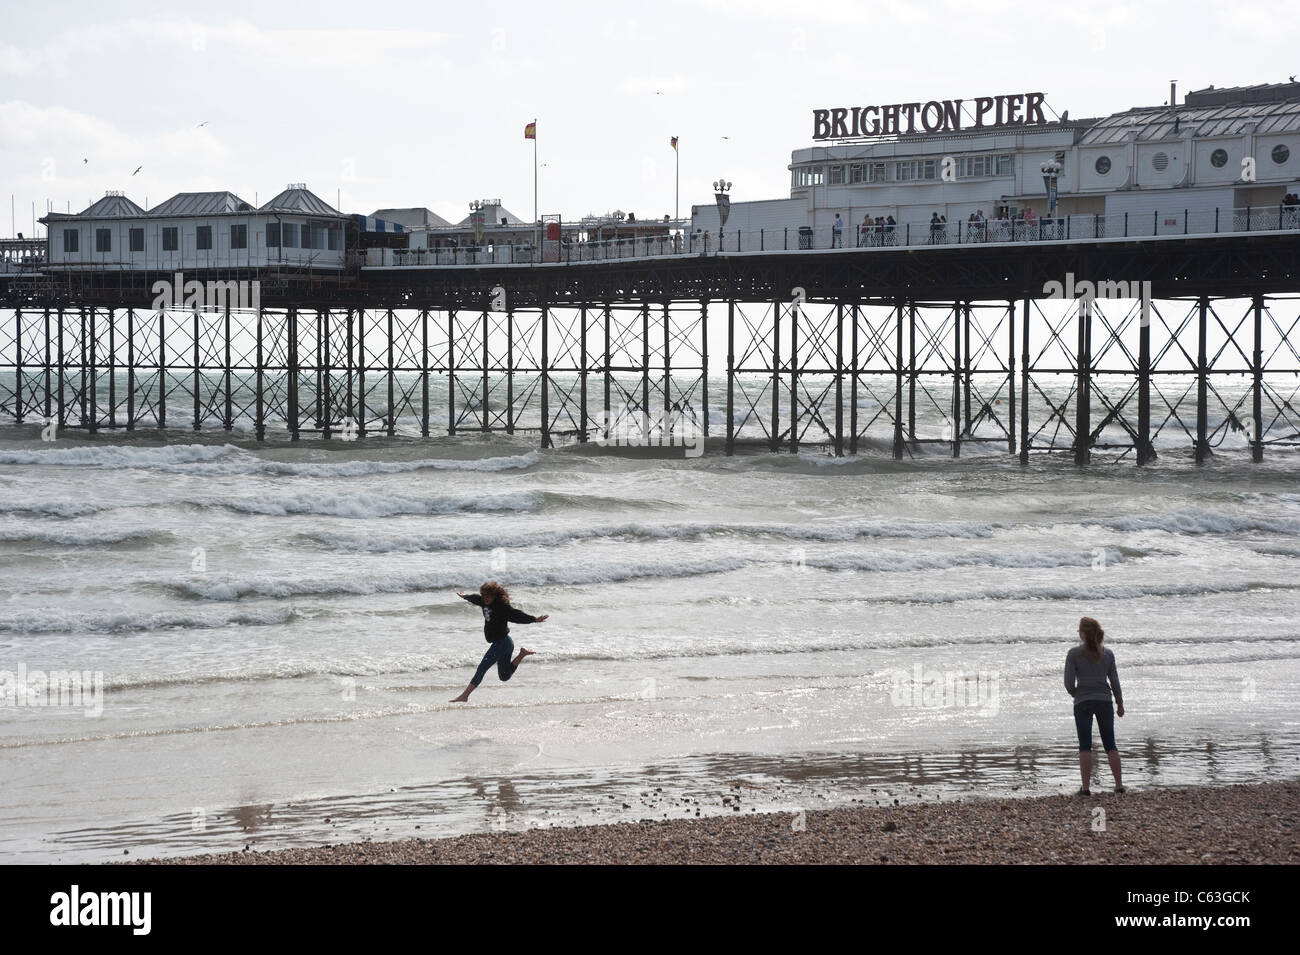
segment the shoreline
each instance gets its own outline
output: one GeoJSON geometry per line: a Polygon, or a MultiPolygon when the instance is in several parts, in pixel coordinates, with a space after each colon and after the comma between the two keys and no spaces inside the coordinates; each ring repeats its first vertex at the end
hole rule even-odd
{"type": "Polygon", "coordinates": [[[341,843],[317,847],[235,852],[137,860],[127,864],[572,864],[829,864],[1297,864],[1300,856],[1300,778],[1276,782],[1115,792],[1095,790],[1092,796],[1048,796],[955,800],[951,802],[743,814],[744,786],[735,786],[727,797],[736,815],[491,832],[436,839],[341,843]]]}

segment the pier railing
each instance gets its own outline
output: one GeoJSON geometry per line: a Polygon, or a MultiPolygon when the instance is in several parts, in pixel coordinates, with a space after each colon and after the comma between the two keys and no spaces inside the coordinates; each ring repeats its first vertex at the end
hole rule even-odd
{"type": "Polygon", "coordinates": [[[368,249],[359,261],[363,267],[456,267],[498,265],[574,264],[649,258],[752,253],[1023,244],[1131,239],[1154,239],[1246,233],[1300,231],[1300,206],[1274,206],[1192,210],[1184,208],[1114,214],[1075,214],[1057,217],[910,222],[884,225],[846,224],[837,231],[833,226],[764,228],[757,230],[723,230],[719,236],[708,232],[689,232],[597,241],[555,240],[538,247],[506,244],[426,249],[368,249]]]}

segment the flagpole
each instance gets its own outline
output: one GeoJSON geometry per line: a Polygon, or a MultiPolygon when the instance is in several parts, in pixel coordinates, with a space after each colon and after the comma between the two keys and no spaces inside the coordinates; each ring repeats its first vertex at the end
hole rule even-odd
{"type": "Polygon", "coordinates": [[[680,221],[680,215],[679,201],[680,191],[680,141],[678,140],[674,148],[676,173],[675,178],[675,200],[674,219],[680,221]]]}
{"type": "Polygon", "coordinates": [[[538,256],[534,261],[541,261],[540,254],[539,222],[538,213],[538,177],[537,130],[536,125],[537,121],[535,117],[533,138],[534,146],[534,212],[535,234],[534,247],[538,256]]]}

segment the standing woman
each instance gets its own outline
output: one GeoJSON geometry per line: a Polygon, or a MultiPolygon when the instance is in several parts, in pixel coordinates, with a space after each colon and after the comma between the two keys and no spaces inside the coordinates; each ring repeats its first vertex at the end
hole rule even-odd
{"type": "Polygon", "coordinates": [[[1114,780],[1116,792],[1124,792],[1121,775],[1121,762],[1114,738],[1114,715],[1123,716],[1125,711],[1113,651],[1103,648],[1104,632],[1097,621],[1090,617],[1081,617],[1078,631],[1080,643],[1068,651],[1065,664],[1064,681],[1066,690],[1074,699],[1074,712],[1079,744],[1079,763],[1082,781],[1080,795],[1090,795],[1089,787],[1092,768],[1092,723],[1095,716],[1114,780]],[[1112,709],[1112,692],[1115,706],[1112,709]]]}
{"type": "Polygon", "coordinates": [[[508,591],[496,580],[483,583],[478,594],[468,594],[458,590],[458,596],[482,608],[485,638],[490,645],[470,683],[462,693],[450,702],[467,702],[470,695],[481,683],[488,670],[495,664],[498,669],[499,680],[508,681],[523,660],[535,652],[521,647],[518,655],[512,660],[513,642],[509,635],[509,622],[529,624],[544,622],[549,615],[532,616],[511,606],[508,591]]]}

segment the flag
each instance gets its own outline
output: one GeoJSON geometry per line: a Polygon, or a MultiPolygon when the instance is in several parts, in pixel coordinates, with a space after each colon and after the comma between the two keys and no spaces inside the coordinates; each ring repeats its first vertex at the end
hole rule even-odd
{"type": "Polygon", "coordinates": [[[524,131],[524,135],[525,139],[536,139],[536,121],[535,121],[526,125],[524,131]]]}
{"type": "Polygon", "coordinates": [[[674,136],[671,139],[671,146],[676,152],[678,148],[678,137],[674,136]]]}

